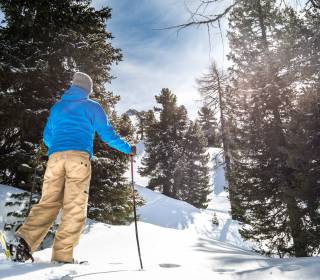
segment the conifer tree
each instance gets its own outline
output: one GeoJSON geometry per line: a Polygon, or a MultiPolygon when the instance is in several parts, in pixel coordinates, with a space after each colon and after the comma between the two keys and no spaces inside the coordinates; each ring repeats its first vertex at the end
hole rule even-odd
{"type": "Polygon", "coordinates": [[[232,151],[231,173],[229,177],[231,186],[236,192],[234,198],[239,206],[237,215],[247,224],[240,233],[246,238],[254,240],[261,246],[261,250],[268,254],[308,256],[308,233],[303,225],[307,219],[301,206],[301,186],[295,177],[296,171],[290,163],[291,146],[287,129],[291,120],[296,96],[290,77],[282,74],[288,72],[288,66],[283,61],[280,55],[282,47],[286,48],[287,56],[292,54],[288,42],[284,45],[285,34],[293,28],[287,16],[289,11],[283,11],[276,5],[276,1],[254,0],[256,1],[241,1],[233,10],[230,17],[231,30],[229,34],[231,51],[230,57],[234,64],[231,69],[232,77],[232,90],[237,93],[235,103],[237,110],[236,128],[233,136],[238,140],[232,151]]]}
{"type": "Polygon", "coordinates": [[[148,112],[146,118],[147,127],[146,128],[145,140],[146,154],[142,161],[143,166],[140,170],[141,175],[150,177],[149,185],[148,187],[153,190],[158,190],[168,196],[176,198],[177,196],[177,182],[180,179],[175,176],[177,171],[179,159],[183,156],[184,148],[184,135],[187,128],[187,112],[184,106],[178,106],[177,103],[176,96],[168,89],[163,88],[161,94],[155,97],[157,102],[162,107],[155,107],[154,112],[148,112]],[[157,120],[155,114],[159,115],[157,120]]]}
{"type": "Polygon", "coordinates": [[[320,236],[319,232],[320,222],[320,215],[317,210],[320,206],[320,195],[319,191],[320,175],[319,148],[320,140],[319,136],[320,126],[320,89],[319,82],[320,40],[317,31],[320,27],[320,9],[308,9],[303,12],[303,17],[299,17],[294,11],[288,11],[287,19],[290,19],[290,24],[286,31],[281,54],[283,61],[287,66],[287,76],[292,82],[292,86],[299,84],[295,89],[298,93],[295,107],[293,111],[291,120],[288,127],[288,141],[290,145],[290,149],[288,152],[288,163],[294,171],[294,177],[300,187],[298,193],[299,203],[304,206],[301,210],[303,218],[304,228],[304,238],[307,245],[307,251],[308,255],[313,255],[319,253],[320,236]]]}
{"type": "Polygon", "coordinates": [[[182,178],[177,194],[178,198],[191,204],[198,208],[207,208],[208,204],[208,196],[212,191],[209,182],[209,168],[208,166],[209,156],[206,152],[207,141],[202,131],[198,122],[190,122],[188,130],[185,135],[185,139],[186,143],[183,156],[179,163],[179,168],[182,174],[182,178]]]}
{"type": "Polygon", "coordinates": [[[138,125],[137,134],[138,136],[139,134],[139,140],[144,140],[145,135],[146,117],[146,112],[144,111],[141,111],[137,112],[137,117],[139,121],[138,125]]]}
{"type": "MultiPolygon", "coordinates": [[[[314,158],[319,154],[313,149],[318,142],[317,111],[319,92],[319,50],[320,6],[317,0],[306,1],[302,10],[296,11],[290,8],[291,1],[238,0],[231,3],[226,2],[221,12],[213,13],[217,1],[201,1],[187,23],[174,27],[179,28],[204,25],[209,28],[216,22],[220,27],[220,20],[230,14],[229,21],[231,31],[228,34],[230,46],[229,58],[232,62],[229,73],[228,99],[223,101],[228,133],[222,135],[226,164],[226,173],[229,183],[229,191],[233,218],[246,223],[241,233],[244,237],[254,240],[260,245],[263,252],[269,254],[305,256],[319,253],[319,213],[314,212],[319,202],[318,176],[313,171],[317,173],[319,161],[314,158]],[[223,136],[227,136],[227,142],[223,136]]],[[[205,76],[204,93],[217,92],[217,84],[210,81],[210,77],[205,76]]]]}
{"type": "MultiPolygon", "coordinates": [[[[0,7],[5,17],[5,25],[0,26],[0,44],[2,51],[0,58],[0,75],[1,79],[0,90],[0,111],[1,115],[0,148],[0,174],[1,183],[12,185],[30,191],[32,187],[35,156],[41,142],[43,128],[52,104],[59,99],[64,89],[66,89],[74,71],[82,71],[88,73],[93,79],[94,88],[91,98],[100,102],[108,112],[118,129],[122,129],[120,123],[125,124],[124,130],[128,130],[128,123],[119,121],[114,110],[114,105],[118,102],[119,98],[106,90],[105,83],[111,82],[112,76],[110,72],[111,64],[119,62],[121,58],[120,50],[113,47],[110,42],[112,35],[106,29],[106,22],[111,16],[111,9],[106,7],[96,11],[91,5],[91,1],[83,0],[78,1],[68,0],[62,1],[0,1],[0,7]]],[[[105,146],[99,145],[96,140],[95,144],[96,160],[93,164],[93,176],[92,180],[95,184],[94,189],[105,187],[95,176],[105,170],[112,170],[113,178],[119,176],[119,185],[123,183],[124,165],[128,163],[127,157],[108,154],[109,159],[99,158],[99,152],[105,152],[105,146]],[[116,166],[112,160],[118,161],[116,166]]],[[[38,178],[43,178],[44,168],[37,173],[38,178]]],[[[118,204],[122,206],[122,202],[130,198],[127,192],[127,199],[122,198],[118,204]]],[[[37,180],[37,189],[41,190],[41,180],[37,180]]],[[[103,198],[107,200],[111,199],[110,195],[103,198]]],[[[42,158],[39,163],[45,163],[42,158]]],[[[95,207],[91,201],[90,207],[95,207]]]]}
{"type": "Polygon", "coordinates": [[[169,89],[162,89],[161,94],[155,98],[161,106],[149,111],[145,115],[145,148],[146,154],[142,161],[143,166],[140,170],[141,175],[150,177],[149,186],[150,189],[157,190],[168,196],[188,202],[199,208],[206,208],[210,191],[208,162],[209,158],[206,152],[207,141],[202,131],[198,122],[192,123],[188,122],[186,109],[182,106],[177,106],[176,97],[169,89]]]}
{"type": "Polygon", "coordinates": [[[298,194],[299,201],[303,206],[301,209],[304,225],[304,238],[307,245],[306,251],[310,256],[315,255],[319,252],[320,236],[320,215],[318,210],[320,206],[320,153],[319,149],[320,141],[320,90],[319,85],[315,88],[309,88],[303,95],[299,97],[298,102],[299,109],[294,114],[289,127],[290,142],[291,148],[289,155],[289,165],[295,170],[294,175],[295,179],[299,185],[301,190],[298,194]]]}
{"type": "MultiPolygon", "coordinates": [[[[201,78],[197,80],[199,87],[199,91],[204,101],[211,110],[219,113],[219,125],[221,137],[221,141],[223,150],[226,181],[228,182],[231,171],[231,156],[232,148],[238,140],[231,131],[234,131],[235,125],[235,120],[238,115],[237,106],[234,101],[236,97],[235,92],[230,90],[231,88],[229,84],[231,78],[228,73],[224,72],[218,68],[217,64],[214,61],[210,66],[208,72],[204,74],[201,78]]],[[[239,219],[241,215],[240,215],[238,203],[234,194],[236,192],[234,183],[232,187],[227,183],[225,188],[228,189],[231,205],[231,214],[233,219],[239,219]]]]}
{"type": "Polygon", "coordinates": [[[218,133],[218,125],[214,110],[213,110],[207,105],[203,105],[198,112],[199,117],[198,120],[202,130],[204,134],[207,139],[208,147],[219,147],[220,145],[220,137],[218,133]]]}

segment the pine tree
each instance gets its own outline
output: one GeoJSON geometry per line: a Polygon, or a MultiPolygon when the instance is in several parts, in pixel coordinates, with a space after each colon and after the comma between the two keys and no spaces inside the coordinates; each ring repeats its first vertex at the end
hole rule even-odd
{"type": "MultiPolygon", "coordinates": [[[[320,6],[317,0],[306,1],[304,9],[297,12],[290,8],[290,1],[241,0],[227,3],[219,13],[213,13],[209,10],[215,9],[216,1],[202,2],[188,22],[176,27],[202,26],[210,27],[216,22],[220,27],[220,19],[230,14],[229,21],[230,25],[229,40],[231,50],[229,57],[233,64],[229,70],[230,86],[227,87],[228,97],[223,104],[228,133],[222,134],[226,163],[226,173],[229,183],[229,191],[233,218],[247,223],[242,232],[244,237],[257,241],[264,253],[271,254],[305,256],[319,253],[319,236],[318,232],[319,213],[314,212],[319,202],[319,191],[317,175],[312,171],[318,171],[317,152],[313,150],[318,141],[317,127],[319,106],[319,50],[320,6]],[[198,11],[205,4],[206,10],[198,11]],[[224,135],[228,137],[228,141],[224,141],[224,135]],[[309,149],[315,156],[309,154],[309,149]]],[[[209,77],[205,82],[205,92],[211,94],[217,91],[217,84],[211,82],[209,77]]]]}
{"type": "Polygon", "coordinates": [[[188,123],[186,108],[176,105],[176,96],[167,89],[162,89],[161,94],[155,98],[161,106],[149,111],[145,115],[145,150],[146,154],[142,160],[143,166],[140,170],[141,175],[150,177],[148,188],[159,191],[168,196],[185,201],[199,208],[206,208],[210,191],[208,162],[209,158],[206,152],[207,141],[198,123],[188,123]]]}
{"type": "Polygon", "coordinates": [[[319,149],[320,141],[320,89],[319,85],[315,88],[309,88],[303,95],[299,97],[298,102],[299,109],[294,114],[289,127],[290,142],[291,148],[288,162],[295,171],[294,176],[302,191],[298,193],[299,202],[303,205],[301,210],[304,220],[304,238],[307,245],[307,251],[308,255],[317,255],[320,248],[319,244],[320,240],[320,215],[318,210],[320,206],[320,153],[319,149]]]}
{"type": "Polygon", "coordinates": [[[142,161],[143,167],[139,169],[141,175],[150,177],[149,185],[148,187],[153,190],[158,190],[168,196],[176,198],[177,196],[177,183],[180,179],[175,176],[177,171],[179,159],[183,156],[184,148],[184,135],[187,128],[187,112],[184,106],[178,106],[177,103],[176,96],[168,89],[162,89],[161,94],[155,97],[157,102],[162,107],[156,107],[154,111],[149,111],[146,116],[145,148],[146,154],[142,161]],[[158,120],[155,115],[155,114],[158,114],[158,120]]]}
{"type": "MultiPolygon", "coordinates": [[[[105,84],[111,81],[112,77],[110,71],[111,65],[120,61],[122,56],[119,49],[114,48],[110,42],[112,35],[106,29],[106,22],[111,16],[111,11],[108,7],[96,11],[91,5],[91,1],[84,0],[76,1],[59,1],[0,1],[0,7],[5,17],[5,25],[0,26],[0,44],[2,51],[0,61],[0,112],[1,116],[0,121],[1,128],[0,135],[0,175],[1,183],[12,185],[28,191],[32,190],[35,157],[41,142],[43,128],[49,112],[49,108],[58,100],[61,94],[66,89],[74,71],[82,71],[88,73],[93,79],[94,85],[92,98],[100,102],[112,117],[119,130],[123,129],[113,109],[120,98],[106,91],[105,84]]],[[[98,164],[93,163],[93,182],[98,181],[95,174],[101,174],[103,170],[114,170],[113,178],[119,178],[120,186],[124,182],[123,178],[124,166],[128,163],[128,159],[117,154],[108,156],[110,160],[106,161],[102,158],[97,157],[98,164]],[[119,163],[115,165],[111,158],[119,163]]],[[[105,152],[105,147],[96,143],[95,150],[97,154],[105,152]]],[[[41,180],[36,180],[36,190],[41,190],[41,180]]],[[[43,178],[44,168],[37,173],[37,177],[43,178]]],[[[126,198],[121,197],[119,204],[129,199],[129,192],[126,198]]],[[[105,186],[97,183],[94,188],[105,186]]],[[[126,131],[127,122],[122,122],[126,131]]],[[[44,160],[40,159],[39,164],[45,164],[44,160]]],[[[105,200],[112,199],[108,195],[105,200]]]]}
{"type": "Polygon", "coordinates": [[[307,245],[307,249],[308,255],[315,255],[319,253],[320,236],[319,232],[320,222],[320,215],[318,211],[320,204],[320,175],[319,148],[320,140],[319,136],[320,126],[320,96],[319,73],[320,51],[318,31],[320,27],[320,9],[309,9],[304,12],[303,17],[299,17],[294,11],[288,11],[288,16],[290,23],[282,48],[287,50],[282,52],[283,61],[287,66],[287,74],[293,85],[300,84],[295,88],[298,93],[295,109],[292,114],[292,118],[288,128],[288,141],[291,148],[288,152],[288,163],[294,171],[294,177],[300,186],[299,199],[299,203],[304,206],[301,210],[302,211],[304,227],[304,238],[307,245]]]}
{"type": "Polygon", "coordinates": [[[144,140],[145,134],[145,129],[146,123],[145,125],[146,119],[146,112],[144,111],[139,111],[138,113],[137,111],[137,116],[139,121],[138,126],[137,133],[139,136],[138,140],[144,140]]]}
{"type": "MultiPolygon", "coordinates": [[[[224,72],[218,68],[217,64],[214,62],[210,65],[208,73],[205,73],[201,78],[197,80],[199,87],[199,91],[205,103],[210,107],[212,111],[219,113],[219,124],[221,137],[221,141],[223,150],[225,171],[227,182],[231,173],[231,152],[233,147],[237,141],[237,137],[232,132],[235,128],[234,122],[238,115],[237,108],[234,100],[237,96],[234,91],[231,91],[229,74],[224,72]]],[[[240,208],[234,194],[236,186],[234,183],[232,187],[227,183],[226,188],[228,189],[231,205],[231,214],[233,219],[240,219],[240,208]]]]}
{"type": "Polygon", "coordinates": [[[202,130],[204,134],[207,139],[208,145],[208,147],[219,147],[220,145],[220,137],[218,133],[218,128],[217,119],[216,119],[214,110],[211,109],[208,105],[204,105],[204,106],[200,108],[200,111],[198,111],[199,118],[198,120],[202,130]]]}
{"type": "Polygon", "coordinates": [[[206,151],[207,141],[202,131],[198,122],[190,122],[188,130],[185,135],[185,141],[186,143],[183,156],[181,161],[179,161],[179,167],[182,177],[181,183],[177,188],[177,196],[178,198],[191,204],[198,208],[207,208],[208,204],[208,196],[212,191],[209,182],[209,168],[208,166],[209,156],[206,151]]]}
{"type": "Polygon", "coordinates": [[[237,215],[247,224],[240,233],[246,238],[254,240],[261,246],[261,250],[268,254],[308,256],[308,233],[303,225],[307,220],[301,199],[301,185],[295,177],[297,172],[290,163],[292,149],[288,129],[296,100],[296,93],[293,89],[291,77],[283,73],[288,73],[289,65],[284,62],[281,54],[284,48],[287,56],[291,56],[293,50],[285,39],[293,26],[289,19],[290,11],[278,8],[275,1],[254,0],[256,1],[241,1],[234,9],[230,17],[231,30],[229,34],[231,52],[229,56],[233,63],[231,70],[232,80],[232,89],[236,94],[237,98],[233,100],[237,113],[236,124],[233,137],[237,140],[232,149],[231,173],[229,177],[230,186],[236,191],[234,198],[239,206],[237,215]]]}

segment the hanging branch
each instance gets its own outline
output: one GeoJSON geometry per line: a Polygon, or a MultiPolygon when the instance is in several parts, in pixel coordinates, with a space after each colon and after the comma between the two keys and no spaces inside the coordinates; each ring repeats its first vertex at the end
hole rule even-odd
{"type": "Polygon", "coordinates": [[[213,0],[209,1],[201,1],[201,2],[194,12],[192,11],[187,7],[186,8],[189,13],[190,13],[190,17],[187,23],[171,26],[162,29],[165,30],[172,29],[176,29],[180,30],[191,26],[195,26],[197,27],[201,25],[205,25],[208,27],[214,23],[218,22],[229,13],[232,8],[237,4],[239,0],[235,1],[234,2],[234,3],[230,5],[226,8],[220,13],[213,15],[206,15],[204,14],[208,6],[213,3],[217,2],[217,0],[213,0]],[[204,9],[200,12],[201,7],[202,8],[204,9]],[[199,19],[196,17],[199,17],[203,19],[199,19]]]}
{"type": "Polygon", "coordinates": [[[209,59],[210,61],[211,45],[211,29],[217,27],[213,25],[216,23],[219,30],[223,46],[224,51],[223,34],[221,24],[221,22],[226,15],[242,0],[235,0],[230,4],[225,7],[222,12],[215,14],[211,14],[207,13],[209,6],[214,11],[214,7],[210,4],[214,4],[222,1],[220,0],[200,0],[199,5],[193,10],[185,3],[185,8],[190,15],[189,19],[185,23],[181,24],[158,29],[156,30],[168,30],[175,29],[177,30],[177,34],[183,29],[194,26],[196,27],[205,26],[207,30],[209,43],[209,59]]]}

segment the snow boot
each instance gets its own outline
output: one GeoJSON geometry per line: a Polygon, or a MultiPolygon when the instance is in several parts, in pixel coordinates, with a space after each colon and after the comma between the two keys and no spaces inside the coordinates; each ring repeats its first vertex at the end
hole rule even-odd
{"type": "Polygon", "coordinates": [[[29,260],[33,261],[34,263],[34,259],[31,253],[31,250],[29,246],[25,240],[23,238],[19,237],[15,240],[15,241],[10,244],[9,245],[9,249],[11,257],[12,260],[16,262],[25,262],[29,260]]]}

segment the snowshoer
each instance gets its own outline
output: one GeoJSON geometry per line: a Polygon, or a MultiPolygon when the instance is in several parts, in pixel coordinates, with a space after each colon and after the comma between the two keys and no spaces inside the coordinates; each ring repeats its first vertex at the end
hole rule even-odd
{"type": "Polygon", "coordinates": [[[73,253],[74,247],[78,244],[81,233],[84,227],[87,214],[87,206],[90,180],[91,176],[91,160],[93,153],[93,142],[96,131],[101,139],[110,146],[126,154],[135,155],[137,147],[131,146],[118,135],[110,124],[105,112],[100,104],[88,98],[92,90],[92,79],[87,74],[80,72],[75,72],[71,85],[61,98],[51,109],[44,131],[44,142],[48,149],[49,158],[45,172],[41,198],[38,204],[33,206],[25,222],[16,233],[19,243],[16,247],[16,261],[25,261],[31,258],[31,253],[36,250],[46,235],[62,208],[62,218],[54,238],[51,261],[62,263],[74,263],[73,253]]]}

